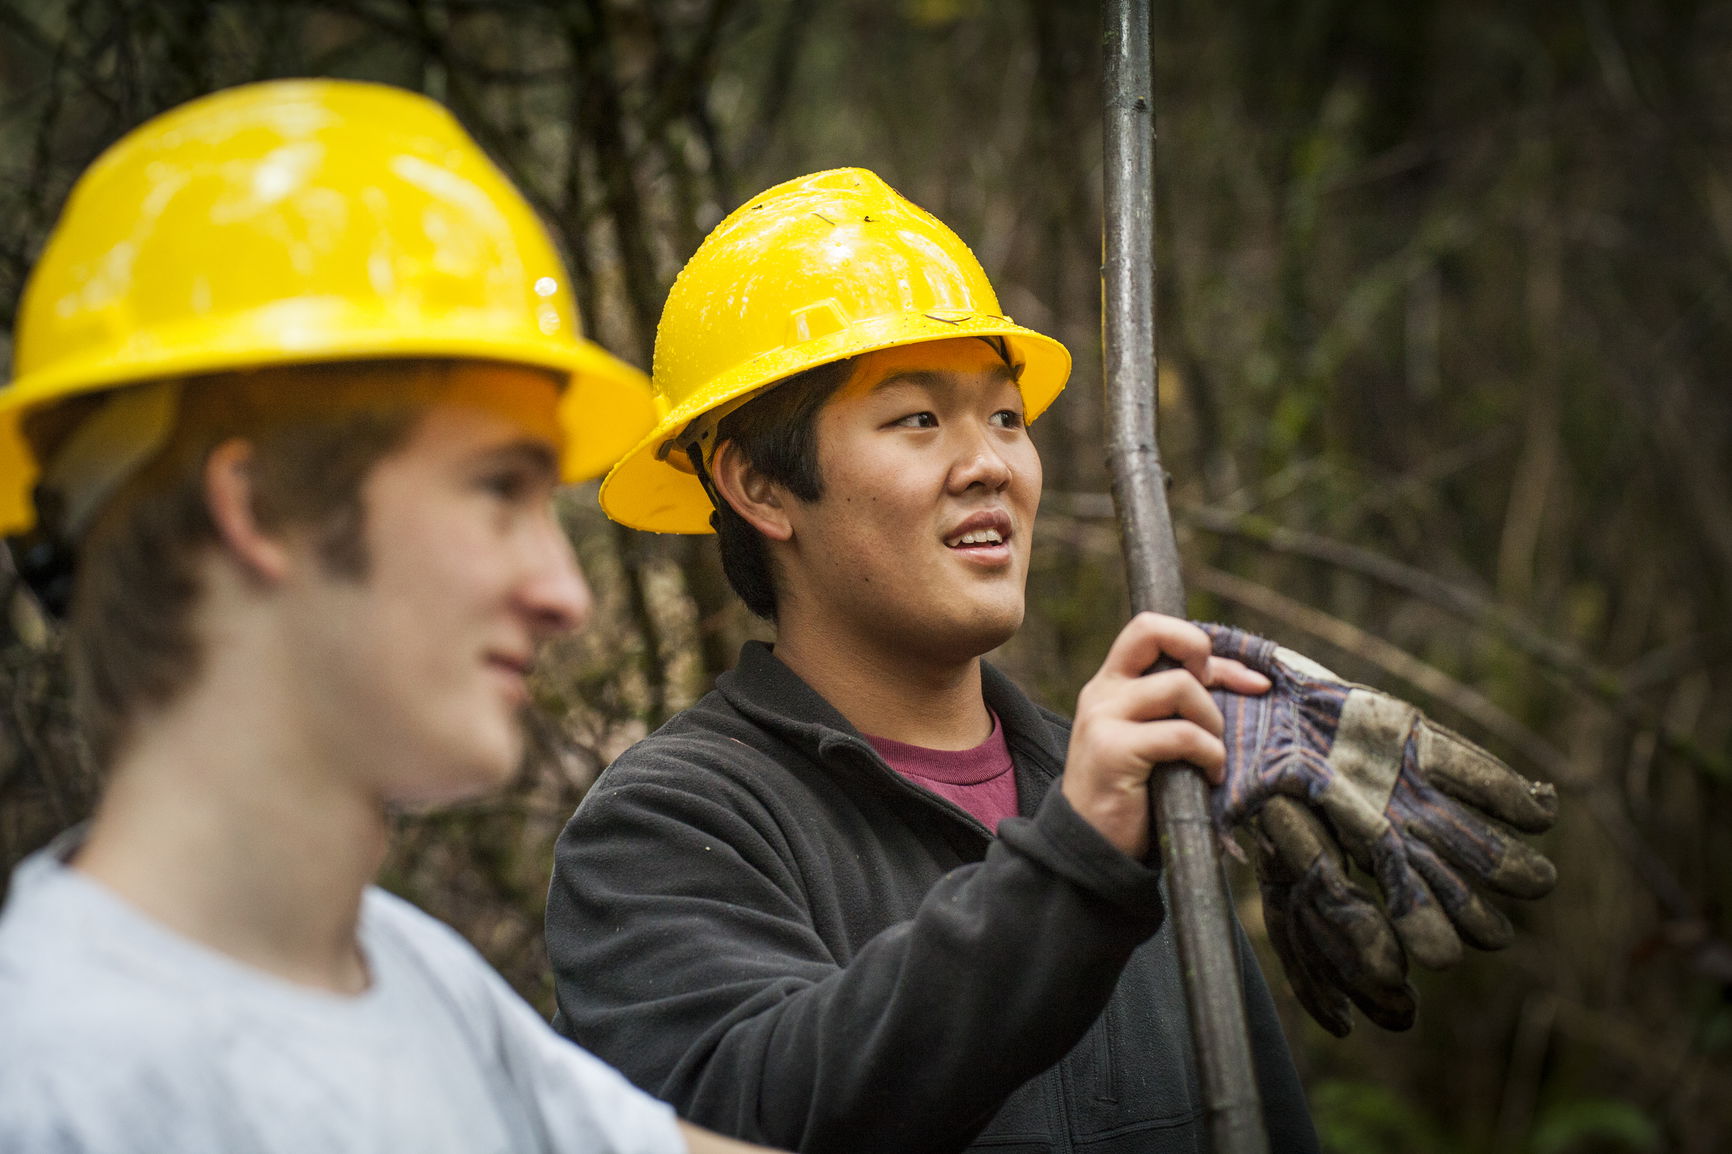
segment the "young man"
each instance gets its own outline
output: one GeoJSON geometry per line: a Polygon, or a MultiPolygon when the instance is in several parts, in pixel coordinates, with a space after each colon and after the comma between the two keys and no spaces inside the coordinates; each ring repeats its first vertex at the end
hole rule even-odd
{"type": "MultiPolygon", "coordinates": [[[[777,629],[774,650],[752,643],[714,691],[607,769],[560,840],[547,920],[562,1030],[689,1114],[724,1131],[809,1151],[1200,1150],[1206,1142],[1178,960],[1150,844],[1147,783],[1153,764],[1185,758],[1211,777],[1217,826],[1248,835],[1271,939],[1299,1001],[1330,1032],[1347,1033],[1354,1007],[1384,1028],[1406,1029],[1416,1013],[1406,958],[1437,968],[1511,940],[1511,926],[1482,894],[1540,897],[1556,878],[1549,862],[1513,836],[1551,824],[1556,796],[1413,709],[1248,633],[1145,615],[1128,624],[1079,698],[1074,726],[1036,706],[980,658],[1018,628],[1041,471],[1025,428],[1063,388],[1070,360],[1062,345],[1005,319],[978,263],[954,234],[865,171],[841,169],[786,183],[751,200],[712,232],[676,281],[657,332],[656,386],[669,406],[657,427],[608,474],[601,502],[617,521],[653,531],[702,532],[715,523],[730,584],[777,629]],[[1376,881],[1381,903],[1345,872],[1347,853],[1376,881]],[[1183,668],[1145,674],[1164,655],[1183,668]]],[[[1261,975],[1241,938],[1245,997],[1271,1149],[1315,1149],[1306,1106],[1261,975]]]]}
{"type": "MultiPolygon", "coordinates": [[[[611,517],[647,530],[702,532],[715,508],[727,574],[753,610],[775,621],[775,649],[751,643],[715,691],[614,762],[587,797],[560,841],[546,927],[558,985],[557,1027],[690,1116],[722,1131],[806,1151],[1200,1151],[1207,1141],[1177,956],[1150,839],[1148,779],[1154,764],[1187,759],[1218,781],[1225,754],[1210,686],[1256,695],[1270,683],[1243,665],[1211,656],[1209,637],[1189,623],[1147,614],[1131,620],[1080,697],[1074,725],[1038,707],[980,658],[1018,629],[1042,467],[1025,427],[1063,388],[1070,360],[1062,345],[1005,319],[978,263],[951,231],[863,170],[837,170],[776,187],[749,202],[712,232],[677,280],[657,331],[656,382],[671,406],[656,431],[609,473],[601,498],[611,517]],[[1164,655],[1182,667],[1145,674],[1164,655]]],[[[1272,1150],[1316,1150],[1306,1103],[1263,979],[1241,942],[1252,1043],[1272,1150]]]]}
{"type": "Polygon", "coordinates": [[[141,126],[97,161],[78,185],[27,287],[16,340],[15,381],[0,394],[0,526],[46,590],[73,582],[67,638],[85,731],[109,781],[96,816],[17,868],[0,926],[0,1152],[661,1151],[748,1149],[698,1130],[548,1029],[455,933],[368,884],[386,851],[392,807],[468,796],[506,781],[524,752],[518,720],[537,643],[585,620],[589,594],[551,508],[559,480],[593,474],[649,426],[649,398],[637,373],[582,339],[564,271],[528,206],[444,111],[422,97],[366,84],[298,82],[248,86],[196,101],[141,126]]]}

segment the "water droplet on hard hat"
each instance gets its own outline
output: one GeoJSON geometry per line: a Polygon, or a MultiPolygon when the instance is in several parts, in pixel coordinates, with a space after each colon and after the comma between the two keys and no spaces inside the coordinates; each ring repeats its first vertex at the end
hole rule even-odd
{"type": "Polygon", "coordinates": [[[554,278],[545,276],[538,279],[533,286],[534,293],[541,297],[552,297],[558,290],[558,283],[554,278]]]}

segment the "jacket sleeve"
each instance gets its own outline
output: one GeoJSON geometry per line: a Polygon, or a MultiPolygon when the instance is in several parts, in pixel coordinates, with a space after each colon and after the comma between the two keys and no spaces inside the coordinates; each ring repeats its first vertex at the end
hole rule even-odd
{"type": "Polygon", "coordinates": [[[556,1026],[695,1122],[742,1138],[803,1151],[910,1152],[966,1146],[1014,1089],[1062,1057],[1101,1012],[1130,953],[1157,929],[1162,917],[1157,871],[1119,855],[1052,790],[1032,819],[1008,819],[984,860],[952,870],[927,893],[912,918],[884,929],[839,960],[815,925],[799,863],[767,809],[743,791],[725,798],[680,787],[670,778],[612,786],[604,775],[560,838],[546,924],[557,989],[556,1026]]]}

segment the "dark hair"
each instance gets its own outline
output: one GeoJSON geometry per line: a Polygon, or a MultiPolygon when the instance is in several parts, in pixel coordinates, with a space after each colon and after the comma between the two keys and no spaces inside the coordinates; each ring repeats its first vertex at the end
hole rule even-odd
{"type": "MultiPolygon", "coordinates": [[[[810,368],[769,387],[720,421],[715,442],[732,441],[750,467],[803,502],[817,501],[822,495],[823,483],[818,457],[816,418],[822,407],[849,378],[855,360],[851,358],[810,368]]],[[[774,622],[777,610],[775,578],[764,538],[723,499],[711,521],[717,533],[724,573],[731,586],[753,614],[774,622]]]]}
{"type": "Polygon", "coordinates": [[[449,361],[400,360],[350,364],[282,367],[184,381],[175,429],[163,449],[108,501],[79,544],[67,638],[76,712],[99,766],[109,765],[142,709],[165,707],[193,680],[203,655],[192,622],[202,592],[199,577],[203,556],[220,540],[205,498],[203,467],[212,449],[234,437],[252,441],[253,514],[266,529],[312,525],[321,558],[332,574],[359,578],[368,571],[360,490],[372,467],[406,440],[417,418],[447,385],[449,361]]]}

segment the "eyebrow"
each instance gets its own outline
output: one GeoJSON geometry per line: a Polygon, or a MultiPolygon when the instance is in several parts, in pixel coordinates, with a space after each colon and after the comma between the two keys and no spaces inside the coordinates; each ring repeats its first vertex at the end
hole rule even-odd
{"type": "MultiPolygon", "coordinates": [[[[877,392],[893,385],[906,384],[930,388],[947,385],[950,372],[935,370],[910,369],[896,372],[876,383],[870,391],[877,392]]],[[[1018,384],[1020,379],[1020,370],[1002,362],[996,362],[986,371],[1000,382],[1018,384]]]]}
{"type": "Polygon", "coordinates": [[[558,479],[559,471],[559,454],[553,446],[543,440],[523,438],[481,451],[476,456],[477,461],[489,466],[508,465],[527,468],[544,475],[558,479]]]}

